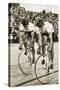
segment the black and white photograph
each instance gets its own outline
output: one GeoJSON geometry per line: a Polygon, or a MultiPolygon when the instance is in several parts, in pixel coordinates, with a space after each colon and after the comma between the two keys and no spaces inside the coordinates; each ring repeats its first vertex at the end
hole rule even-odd
{"type": "Polygon", "coordinates": [[[58,60],[58,51],[59,33],[59,7],[56,5],[49,5],[31,4],[13,3],[8,3],[8,54],[8,85],[12,87],[21,86],[29,86],[44,85],[48,85],[59,84],[59,80],[58,75],[59,71],[58,66],[59,61],[58,60]]]}

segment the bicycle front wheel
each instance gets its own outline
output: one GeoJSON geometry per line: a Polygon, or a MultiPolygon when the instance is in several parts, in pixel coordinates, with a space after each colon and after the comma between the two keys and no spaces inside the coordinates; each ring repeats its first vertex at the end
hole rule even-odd
{"type": "Polygon", "coordinates": [[[32,54],[31,51],[28,49],[27,49],[27,54],[25,56],[25,52],[26,50],[24,49],[19,53],[18,60],[18,65],[21,72],[25,75],[30,75],[31,73],[31,59],[33,58],[29,59],[29,55],[31,58],[32,54]]]}
{"type": "Polygon", "coordinates": [[[35,69],[34,67],[35,71],[35,74],[38,81],[43,84],[47,84],[52,80],[53,76],[53,69],[50,69],[49,66],[49,61],[50,63],[49,58],[48,56],[44,54],[44,55],[41,54],[37,59],[35,63],[35,69]]]}

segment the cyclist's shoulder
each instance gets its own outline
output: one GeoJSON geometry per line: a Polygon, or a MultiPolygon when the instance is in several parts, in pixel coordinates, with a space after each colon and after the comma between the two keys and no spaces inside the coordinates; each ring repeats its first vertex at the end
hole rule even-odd
{"type": "Polygon", "coordinates": [[[41,31],[39,27],[37,26],[35,26],[35,32],[38,34],[40,34],[41,31]]]}
{"type": "Polygon", "coordinates": [[[34,30],[35,27],[33,23],[31,22],[29,22],[28,26],[28,30],[34,30]]]}
{"type": "Polygon", "coordinates": [[[53,33],[54,32],[54,28],[52,24],[46,21],[44,23],[43,30],[41,31],[45,31],[49,33],[53,33]]]}
{"type": "Polygon", "coordinates": [[[35,25],[31,22],[29,22],[29,26],[35,27],[33,26],[35,25]]]}
{"type": "Polygon", "coordinates": [[[25,29],[23,25],[24,24],[20,24],[19,26],[19,30],[24,30],[25,29]]]}
{"type": "Polygon", "coordinates": [[[45,21],[44,24],[44,26],[52,28],[50,27],[54,27],[53,26],[50,22],[46,21],[45,21]]]}
{"type": "Polygon", "coordinates": [[[39,30],[39,27],[37,26],[34,27],[36,28],[34,29],[39,30]]]}
{"type": "Polygon", "coordinates": [[[24,27],[22,23],[18,26],[20,27],[24,27]]]}

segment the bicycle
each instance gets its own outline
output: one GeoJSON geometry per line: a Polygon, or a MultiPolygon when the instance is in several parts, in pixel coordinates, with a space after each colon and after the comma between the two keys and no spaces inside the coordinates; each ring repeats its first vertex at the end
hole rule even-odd
{"type": "MultiPolygon", "coordinates": [[[[38,81],[43,84],[47,84],[48,83],[52,80],[53,76],[54,68],[52,69],[50,68],[51,64],[51,62],[50,58],[47,53],[49,52],[47,49],[46,50],[45,48],[46,52],[42,52],[37,59],[35,63],[35,68],[34,66],[35,74],[35,75],[38,81]],[[41,77],[42,77],[42,78],[41,79],[41,77]],[[45,79],[44,80],[44,78],[45,78],[45,79]],[[47,52],[47,51],[48,51],[48,52],[47,52]]],[[[48,44],[44,44],[46,45],[44,46],[48,48],[48,44]]]]}
{"type": "MultiPolygon", "coordinates": [[[[30,44],[29,43],[28,48],[26,48],[22,49],[20,53],[19,52],[18,60],[18,64],[21,71],[24,75],[30,75],[29,71],[26,71],[30,69],[24,69],[28,67],[29,66],[31,67],[33,61],[32,58],[33,58],[32,55],[33,54],[35,53],[32,53],[32,51],[35,52],[34,50],[35,49],[31,47],[34,47],[30,44]],[[27,50],[27,55],[25,55],[25,53],[27,50]],[[29,65],[28,66],[27,66],[25,65],[29,65]],[[21,59],[22,59],[22,60],[21,61],[21,59]],[[27,63],[28,64],[26,64],[26,63],[27,63]],[[24,68],[24,67],[25,67],[25,68],[24,68]]],[[[29,41],[25,40],[23,41],[23,45],[29,41]]],[[[20,31],[23,32],[34,32],[32,31],[20,31]]],[[[34,54],[33,56],[35,56],[34,54]]]]}
{"type": "MultiPolygon", "coordinates": [[[[48,64],[52,63],[49,61],[51,61],[49,55],[47,55],[51,52],[48,51],[48,44],[44,44],[40,47],[43,48],[44,46],[44,50],[42,50],[42,53],[38,56],[37,60],[33,60],[35,61],[34,66],[35,75],[38,81],[43,84],[47,84],[48,83],[52,80],[53,76],[54,68],[52,69],[50,69],[50,65],[48,64]],[[48,79],[47,77],[48,75],[48,79]],[[39,72],[39,73],[38,74],[38,72],[39,72]],[[40,78],[41,77],[43,78],[40,78]]],[[[20,53],[18,57],[18,64],[21,72],[25,75],[30,75],[31,73],[29,70],[29,69],[30,67],[31,69],[33,58],[33,54],[35,57],[35,53],[32,53],[32,48],[31,47],[33,46],[27,48],[25,49],[23,49],[20,53]],[[27,54],[26,56],[25,54],[25,50],[27,49],[27,54]],[[28,67],[29,67],[28,69],[27,67],[28,67]],[[25,66],[24,67],[24,65],[25,65],[25,66]]],[[[25,43],[24,41],[23,43],[25,43]]],[[[54,65],[54,64],[53,63],[53,65],[54,65]]]]}
{"type": "Polygon", "coordinates": [[[51,50],[53,51],[49,51],[49,43],[44,43],[44,38],[42,34],[42,44],[41,49],[42,47],[42,52],[38,57],[35,63],[35,68],[34,66],[35,74],[35,75],[37,79],[40,83],[45,84],[49,83],[52,79],[54,75],[53,73],[54,71],[54,66],[55,64],[53,62],[54,57],[53,46],[52,44],[52,49],[51,50]],[[53,55],[51,59],[49,55],[51,54],[51,56],[53,54],[53,55]],[[43,79],[40,78],[41,76],[42,78],[43,79]],[[52,64],[52,69],[51,67],[52,64]],[[38,66],[39,66],[39,67],[38,68],[38,66]],[[39,73],[38,74],[38,72],[39,72],[39,73]],[[44,72],[45,72],[45,73],[44,74],[44,72]],[[44,78],[45,78],[45,79],[44,80],[44,78]],[[52,53],[51,53],[51,52],[52,52],[52,53]]]}

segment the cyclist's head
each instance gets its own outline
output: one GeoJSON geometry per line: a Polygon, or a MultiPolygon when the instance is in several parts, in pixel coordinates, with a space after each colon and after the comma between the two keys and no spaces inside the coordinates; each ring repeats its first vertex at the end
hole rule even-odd
{"type": "Polygon", "coordinates": [[[27,19],[23,19],[22,22],[22,23],[25,28],[28,24],[29,23],[27,19]]]}
{"type": "Polygon", "coordinates": [[[44,24],[44,20],[40,18],[39,17],[37,24],[38,27],[41,28],[42,28],[42,27],[44,24]]]}

